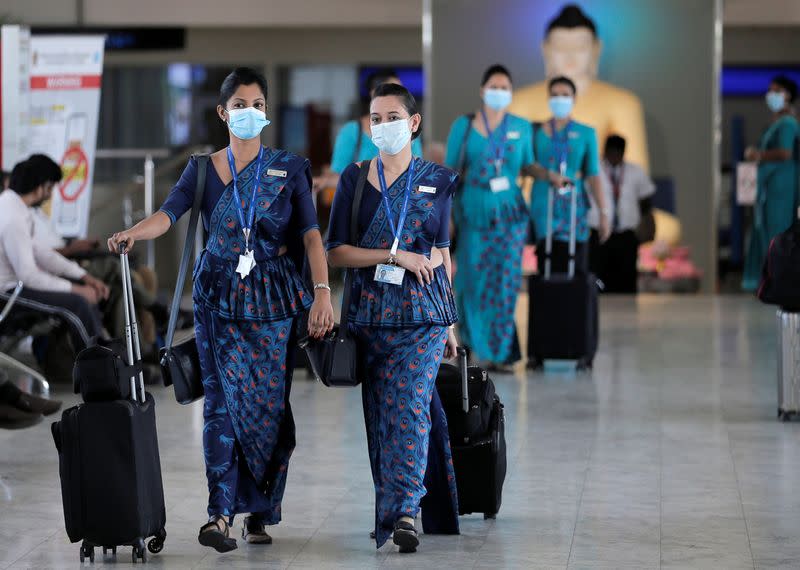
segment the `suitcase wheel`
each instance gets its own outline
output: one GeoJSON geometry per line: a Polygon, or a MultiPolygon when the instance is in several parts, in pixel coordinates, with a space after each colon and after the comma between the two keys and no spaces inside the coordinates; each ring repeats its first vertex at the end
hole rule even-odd
{"type": "Polygon", "coordinates": [[[150,553],[154,554],[158,554],[163,550],[164,544],[164,539],[158,537],[154,537],[147,543],[147,547],[150,553]]]}
{"type": "Polygon", "coordinates": [[[81,563],[84,563],[87,557],[89,559],[90,563],[94,563],[95,559],[95,554],[94,547],[88,546],[84,544],[81,546],[79,556],[81,563]]]}
{"type": "Polygon", "coordinates": [[[543,368],[543,363],[544,362],[533,356],[531,356],[527,363],[527,368],[531,370],[539,370],[543,368]]]}
{"type": "Polygon", "coordinates": [[[132,550],[132,563],[136,564],[139,559],[144,563],[148,562],[147,561],[147,550],[143,539],[138,539],[134,544],[132,550]]]}
{"type": "Polygon", "coordinates": [[[116,545],[111,547],[103,547],[103,552],[104,556],[108,555],[109,551],[111,552],[112,557],[116,557],[117,551],[116,545]]]}

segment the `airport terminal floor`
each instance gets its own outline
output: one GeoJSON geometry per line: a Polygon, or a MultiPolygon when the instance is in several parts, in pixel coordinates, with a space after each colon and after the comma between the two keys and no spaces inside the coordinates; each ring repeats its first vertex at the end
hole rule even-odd
{"type": "MultiPolygon", "coordinates": [[[[373,521],[373,500],[359,390],[330,389],[298,377],[293,385],[292,402],[298,427],[298,446],[290,466],[283,523],[269,530],[276,542],[270,546],[239,544],[238,550],[222,556],[197,544],[197,530],[205,519],[206,487],[201,446],[202,406],[179,407],[165,388],[154,388],[167,507],[167,542],[161,554],[150,556],[150,566],[174,568],[574,568],[797,568],[800,557],[800,425],[776,420],[775,312],[748,297],[642,297],[601,299],[601,345],[592,374],[548,374],[517,369],[516,374],[493,376],[506,410],[509,466],[501,510],[496,521],[484,521],[481,515],[461,517],[461,536],[422,536],[418,554],[402,555],[390,543],[377,552],[368,537],[373,521]]],[[[64,531],[57,461],[48,421],[32,429],[0,433],[0,447],[16,449],[0,479],[3,524],[0,528],[0,568],[78,568],[78,545],[69,544],[64,531]]],[[[120,548],[119,563],[130,564],[130,548],[120,548]]],[[[69,405],[78,399],[59,390],[69,405]]],[[[95,566],[105,563],[99,554],[95,566]]],[[[235,530],[239,538],[241,516],[235,530]]]]}

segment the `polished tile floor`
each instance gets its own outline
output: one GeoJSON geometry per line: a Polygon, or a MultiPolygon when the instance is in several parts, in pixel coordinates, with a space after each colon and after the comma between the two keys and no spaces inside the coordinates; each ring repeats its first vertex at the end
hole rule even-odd
{"type": "MultiPolygon", "coordinates": [[[[160,440],[168,514],[168,537],[164,552],[151,558],[151,565],[175,568],[624,568],[800,568],[800,426],[776,421],[774,312],[745,297],[644,297],[634,299],[602,299],[601,348],[592,374],[518,373],[494,378],[507,410],[509,469],[502,510],[496,521],[485,521],[479,516],[463,517],[461,537],[423,536],[419,554],[402,556],[389,546],[377,551],[367,537],[372,519],[372,496],[358,390],[331,390],[298,378],[291,395],[298,426],[298,446],[291,467],[282,525],[274,528],[274,546],[244,546],[226,556],[207,551],[195,542],[205,511],[205,486],[200,446],[201,406],[180,407],[164,389],[156,389],[160,440]]],[[[23,432],[0,432],[0,513],[0,568],[77,568],[78,547],[69,543],[64,532],[56,457],[47,422],[23,432]]],[[[127,547],[117,563],[130,564],[127,547]]]]}

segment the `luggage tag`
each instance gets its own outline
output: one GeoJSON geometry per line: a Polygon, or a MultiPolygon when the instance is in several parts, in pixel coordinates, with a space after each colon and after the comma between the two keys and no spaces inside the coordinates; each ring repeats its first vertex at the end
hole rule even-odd
{"type": "Polygon", "coordinates": [[[495,178],[490,179],[490,188],[493,193],[497,193],[505,191],[510,190],[511,187],[509,178],[506,176],[493,177],[495,178]]]}

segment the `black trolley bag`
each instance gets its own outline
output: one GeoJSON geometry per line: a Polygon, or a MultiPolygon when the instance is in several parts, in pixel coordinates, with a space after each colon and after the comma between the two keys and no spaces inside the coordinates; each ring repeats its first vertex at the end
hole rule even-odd
{"type": "Polygon", "coordinates": [[[503,485],[507,467],[504,408],[486,371],[481,368],[468,366],[466,349],[459,347],[458,352],[459,365],[441,364],[436,385],[447,419],[457,487],[459,514],[483,513],[485,519],[495,518],[501,506],[503,485]]]}
{"type": "Polygon", "coordinates": [[[596,277],[592,273],[576,274],[577,191],[573,186],[571,193],[569,256],[568,272],[564,274],[552,274],[551,267],[555,190],[551,185],[548,194],[544,272],[529,277],[528,362],[529,368],[540,368],[546,360],[576,360],[578,369],[591,368],[598,345],[598,293],[596,277]]]}
{"type": "MultiPolygon", "coordinates": [[[[133,547],[132,562],[147,561],[147,550],[155,554],[162,550],[166,536],[165,526],[166,516],[155,417],[155,405],[152,395],[145,392],[141,366],[141,353],[133,304],[130,273],[127,254],[121,252],[123,290],[125,299],[127,366],[103,366],[110,374],[116,369],[121,374],[129,374],[130,389],[123,392],[130,398],[99,401],[98,394],[90,401],[65,410],[60,421],[52,424],[52,432],[58,453],[65,524],[71,542],[83,541],[80,550],[81,563],[86,558],[93,562],[95,547],[102,547],[104,555],[109,550],[115,555],[117,546],[129,545],[133,547]],[[151,537],[145,548],[145,540],[151,537]]],[[[119,385],[121,380],[112,378],[107,385],[119,385]]]]}

